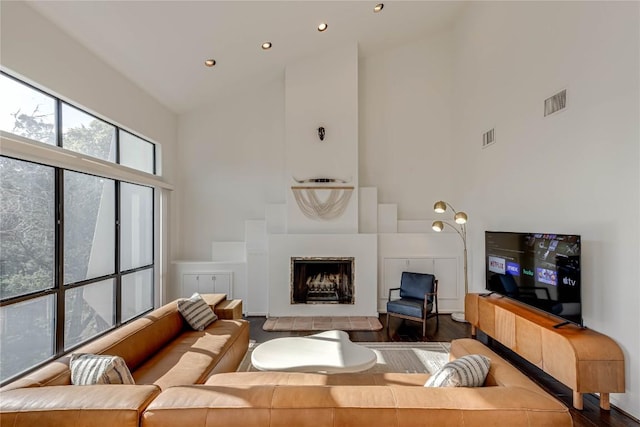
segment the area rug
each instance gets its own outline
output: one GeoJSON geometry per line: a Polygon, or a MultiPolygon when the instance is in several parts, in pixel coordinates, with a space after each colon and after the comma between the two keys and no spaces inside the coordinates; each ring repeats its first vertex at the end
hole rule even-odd
{"type": "MultiPolygon", "coordinates": [[[[424,342],[408,343],[380,342],[358,342],[357,344],[365,346],[372,349],[376,354],[377,358],[377,362],[375,366],[364,372],[369,373],[433,373],[438,369],[449,361],[450,343],[446,342],[424,342]]],[[[248,351],[238,368],[238,372],[243,372],[258,371],[251,365],[251,353],[258,344],[251,340],[248,351]]]]}
{"type": "Polygon", "coordinates": [[[263,325],[263,330],[268,331],[320,331],[333,330],[356,331],[377,331],[382,329],[383,327],[377,317],[324,317],[272,317],[267,319],[263,325]]]}

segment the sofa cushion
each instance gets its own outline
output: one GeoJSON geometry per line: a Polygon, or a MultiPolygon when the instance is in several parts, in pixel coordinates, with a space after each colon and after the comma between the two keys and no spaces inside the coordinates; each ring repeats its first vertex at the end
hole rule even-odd
{"type": "Polygon", "coordinates": [[[152,400],[160,394],[159,388],[152,385],[89,385],[80,387],[70,385],[15,389],[0,393],[0,426],[24,427],[33,426],[44,427],[79,426],[104,427],[139,427],[139,421],[142,413],[152,400]]]}
{"type": "Polygon", "coordinates": [[[373,385],[397,387],[414,386],[423,386],[430,375],[426,373],[339,373],[335,374],[265,371],[258,372],[239,372],[215,374],[208,378],[204,385],[221,386],[242,386],[265,385],[373,385]]]}
{"type": "Polygon", "coordinates": [[[217,316],[208,304],[202,298],[199,293],[194,293],[190,298],[178,300],[178,309],[180,313],[186,321],[194,330],[201,331],[211,323],[217,320],[217,316]]]}
{"type": "Polygon", "coordinates": [[[490,366],[490,359],[485,356],[476,354],[474,355],[467,355],[446,364],[432,375],[425,384],[425,387],[479,387],[483,385],[490,366]]]}
{"type": "MultiPolygon", "coordinates": [[[[241,320],[217,320],[202,331],[187,330],[160,350],[132,373],[137,384],[155,384],[164,389],[172,386],[203,383],[225,354],[242,335],[248,337],[248,322],[241,320]]],[[[244,346],[248,345],[248,338],[245,338],[244,346]]]]}
{"type": "Polygon", "coordinates": [[[141,420],[141,427],[163,427],[177,425],[195,425],[203,427],[226,426],[342,426],[363,427],[378,426],[401,427],[430,425],[439,426],[571,426],[572,420],[568,408],[549,396],[543,396],[526,389],[500,387],[466,388],[442,388],[374,386],[322,385],[297,385],[262,384],[240,386],[218,385],[198,385],[186,387],[173,387],[161,393],[147,408],[141,420]]]}
{"type": "MultiPolygon", "coordinates": [[[[413,299],[409,298],[404,298],[402,299],[394,300],[387,302],[387,312],[395,313],[413,317],[422,318],[423,314],[422,312],[423,308],[424,300],[413,299]]],[[[427,303],[427,313],[430,313],[432,309],[432,303],[427,303]]]]}
{"type": "Polygon", "coordinates": [[[71,379],[72,385],[116,384],[135,384],[127,365],[121,357],[117,356],[76,353],[72,355],[70,361],[71,379]]]}

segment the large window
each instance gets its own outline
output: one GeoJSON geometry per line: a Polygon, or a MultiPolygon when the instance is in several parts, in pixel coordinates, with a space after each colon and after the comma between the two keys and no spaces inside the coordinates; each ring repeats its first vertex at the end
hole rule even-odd
{"type": "MultiPolygon", "coordinates": [[[[59,356],[100,335],[152,309],[154,298],[154,189],[147,186],[0,155],[0,383],[5,383],[49,360],[59,356]]],[[[124,165],[154,174],[155,146],[87,113],[0,73],[0,92],[9,94],[0,111],[0,129],[28,138],[115,163],[122,156],[124,165]],[[131,141],[131,147],[123,148],[127,141],[131,141]],[[121,139],[117,135],[129,135],[121,139]]]]}

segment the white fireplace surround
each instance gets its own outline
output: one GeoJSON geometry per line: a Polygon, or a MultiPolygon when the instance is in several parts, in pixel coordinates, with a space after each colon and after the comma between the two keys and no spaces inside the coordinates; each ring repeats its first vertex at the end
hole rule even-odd
{"type": "Polygon", "coordinates": [[[269,258],[269,317],[294,316],[377,316],[377,234],[371,234],[276,234],[268,236],[269,258]],[[354,257],[354,277],[355,300],[353,304],[290,304],[290,288],[291,260],[295,257],[354,257]]]}

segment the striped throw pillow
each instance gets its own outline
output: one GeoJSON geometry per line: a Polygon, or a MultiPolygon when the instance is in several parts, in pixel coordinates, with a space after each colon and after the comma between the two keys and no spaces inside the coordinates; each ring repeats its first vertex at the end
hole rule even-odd
{"type": "Polygon", "coordinates": [[[185,320],[194,330],[202,331],[206,327],[213,322],[217,320],[217,316],[211,308],[198,293],[194,293],[189,299],[182,299],[178,301],[178,309],[185,320]]]}
{"type": "Polygon", "coordinates": [[[72,384],[77,385],[110,384],[135,384],[134,380],[124,360],[118,356],[77,353],[71,355],[70,363],[71,377],[72,384]]]}
{"type": "Polygon", "coordinates": [[[468,355],[461,357],[446,364],[432,375],[425,384],[425,387],[479,387],[483,385],[489,371],[490,363],[490,359],[482,355],[468,355]]]}

